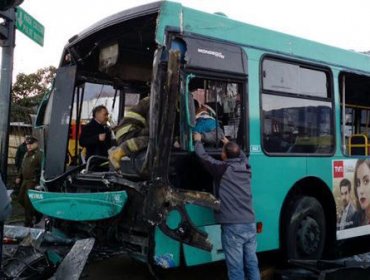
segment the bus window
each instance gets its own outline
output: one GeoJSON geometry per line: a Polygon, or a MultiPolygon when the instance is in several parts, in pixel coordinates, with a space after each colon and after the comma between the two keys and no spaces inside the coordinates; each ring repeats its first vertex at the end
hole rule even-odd
{"type": "Polygon", "coordinates": [[[312,69],[306,67],[298,64],[290,63],[269,59],[264,59],[262,66],[262,102],[263,148],[269,154],[277,153],[298,154],[329,154],[333,152],[334,146],[334,138],[332,101],[330,93],[328,89],[328,82],[327,73],[322,70],[312,69]]]}
{"type": "Polygon", "coordinates": [[[370,77],[351,73],[340,73],[340,82],[341,118],[342,148],[344,154],[349,155],[368,155],[370,150],[369,140],[370,138],[370,101],[368,97],[368,90],[370,87],[370,77]]]}
{"type": "Polygon", "coordinates": [[[194,102],[194,106],[193,112],[188,112],[194,115],[195,119],[195,124],[192,131],[207,131],[207,132],[203,133],[203,141],[207,149],[217,148],[221,148],[222,144],[219,140],[224,134],[229,140],[234,141],[243,146],[242,139],[237,135],[241,135],[240,127],[241,125],[241,85],[238,83],[196,77],[190,80],[188,87],[188,92],[190,93],[189,102],[194,102]],[[215,120],[215,124],[218,128],[214,130],[212,134],[208,134],[208,129],[203,130],[201,122],[206,118],[215,120]]]}
{"type": "Polygon", "coordinates": [[[85,161],[85,150],[79,145],[78,140],[84,125],[86,125],[92,117],[92,111],[96,106],[103,105],[107,107],[109,114],[109,118],[108,125],[111,126],[118,123],[119,109],[119,100],[120,96],[113,87],[109,85],[88,83],[85,83],[75,89],[74,99],[72,113],[72,117],[70,125],[69,135],[67,165],[74,165],[85,161]]]}

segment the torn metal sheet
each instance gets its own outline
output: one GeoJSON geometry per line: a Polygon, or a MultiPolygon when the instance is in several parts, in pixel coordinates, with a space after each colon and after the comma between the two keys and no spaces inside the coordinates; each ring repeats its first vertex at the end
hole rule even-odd
{"type": "Polygon", "coordinates": [[[26,238],[30,239],[35,242],[51,243],[56,244],[65,245],[69,245],[73,244],[74,240],[69,238],[64,234],[55,228],[51,231],[45,231],[45,229],[37,228],[31,228],[20,226],[4,225],[4,238],[8,238],[12,240],[15,240],[19,242],[24,240],[26,238]]]}
{"type": "Polygon", "coordinates": [[[5,237],[17,240],[22,240],[28,236],[30,236],[34,240],[38,240],[43,237],[43,235],[45,232],[45,230],[40,228],[32,228],[20,226],[5,225],[4,228],[4,237],[5,237]]]}
{"type": "Polygon", "coordinates": [[[89,239],[84,239],[76,241],[76,242],[66,257],[65,257],[52,278],[49,279],[54,280],[61,280],[65,279],[74,280],[78,280],[82,272],[87,260],[90,253],[93,247],[95,242],[95,238],[87,238],[89,239]]]}
{"type": "MultiPolygon", "coordinates": [[[[42,273],[43,270],[39,268],[47,266],[47,261],[44,254],[32,246],[19,246],[15,252],[9,259],[4,262],[3,271],[5,275],[11,279],[18,279],[25,273],[29,274],[29,277],[34,274],[36,275],[42,273]]],[[[29,278],[27,279],[33,279],[29,278]]]]}

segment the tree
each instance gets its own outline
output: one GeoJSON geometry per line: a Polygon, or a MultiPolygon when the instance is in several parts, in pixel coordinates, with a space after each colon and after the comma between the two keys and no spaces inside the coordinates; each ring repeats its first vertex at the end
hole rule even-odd
{"type": "Polygon", "coordinates": [[[41,100],[43,96],[50,88],[52,84],[57,69],[53,66],[49,66],[38,70],[34,73],[28,74],[20,73],[17,75],[15,83],[13,84],[12,91],[11,117],[10,118],[12,122],[23,122],[30,123],[29,118],[29,114],[36,113],[37,107],[41,100]]]}

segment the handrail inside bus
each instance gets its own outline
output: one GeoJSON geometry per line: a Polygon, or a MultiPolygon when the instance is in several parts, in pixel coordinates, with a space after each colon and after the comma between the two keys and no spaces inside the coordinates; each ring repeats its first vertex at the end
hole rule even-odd
{"type": "Polygon", "coordinates": [[[367,156],[368,155],[368,151],[370,147],[367,135],[363,134],[354,134],[349,137],[349,145],[348,143],[349,149],[349,155],[363,155],[367,156]]]}
{"type": "Polygon", "coordinates": [[[190,74],[186,77],[186,81],[185,98],[185,103],[186,117],[187,123],[189,127],[189,150],[191,151],[193,150],[193,146],[192,131],[191,131],[194,126],[191,122],[190,118],[189,103],[189,94],[190,96],[189,89],[189,84],[191,79],[195,77],[195,75],[194,74],[190,74]]]}

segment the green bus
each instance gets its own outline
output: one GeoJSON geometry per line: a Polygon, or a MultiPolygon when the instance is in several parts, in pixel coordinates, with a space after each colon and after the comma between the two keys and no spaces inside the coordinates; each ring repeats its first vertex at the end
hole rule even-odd
{"type": "MultiPolygon", "coordinates": [[[[329,46],[236,21],[219,14],[210,14],[185,7],[176,2],[157,2],[120,12],[97,23],[70,39],[63,51],[53,88],[45,97],[39,109],[36,123],[42,132],[45,157],[40,191],[30,191],[29,195],[35,208],[51,218],[52,224],[70,235],[96,237],[98,245],[107,245],[149,264],[164,267],[191,266],[224,259],[220,238],[220,228],[214,219],[213,212],[220,203],[213,197],[212,177],[202,168],[193,150],[192,131],[194,124],[194,99],[211,108],[226,136],[240,145],[249,156],[252,169],[252,190],[258,230],[258,252],[282,250],[287,258],[304,259],[318,259],[331,251],[338,240],[369,234],[370,230],[366,216],[368,199],[365,179],[359,178],[358,169],[365,170],[370,146],[368,142],[370,115],[370,56],[329,46]],[[83,149],[78,145],[78,137],[94,106],[104,103],[112,114],[111,123],[117,123],[129,108],[150,94],[149,141],[147,149],[130,158],[123,158],[121,172],[93,169],[90,161],[85,162],[83,149]],[[350,186],[342,188],[344,178],[350,186]]],[[[219,157],[222,145],[217,143],[205,147],[212,156],[219,157]]]]}

